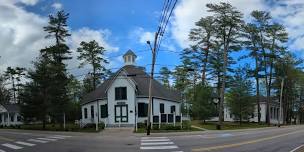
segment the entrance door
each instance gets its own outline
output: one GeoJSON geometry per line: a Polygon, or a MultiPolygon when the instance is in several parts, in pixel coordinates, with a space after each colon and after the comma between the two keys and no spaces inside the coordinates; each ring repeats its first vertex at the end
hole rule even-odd
{"type": "Polygon", "coordinates": [[[115,122],[128,122],[128,105],[115,105],[115,122]]]}

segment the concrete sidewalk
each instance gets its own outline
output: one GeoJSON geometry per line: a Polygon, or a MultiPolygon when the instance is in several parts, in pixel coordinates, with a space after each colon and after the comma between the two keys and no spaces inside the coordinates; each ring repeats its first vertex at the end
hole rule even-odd
{"type": "Polygon", "coordinates": [[[130,136],[134,135],[133,130],[134,132],[134,128],[132,127],[122,127],[120,128],[106,128],[102,131],[99,133],[103,135],[120,136],[130,136]]]}

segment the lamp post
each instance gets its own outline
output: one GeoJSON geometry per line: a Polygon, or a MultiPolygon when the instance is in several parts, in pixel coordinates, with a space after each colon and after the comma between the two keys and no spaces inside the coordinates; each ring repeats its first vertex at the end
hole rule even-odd
{"type": "MultiPolygon", "coordinates": [[[[220,102],[220,98],[216,92],[217,91],[213,91],[212,94],[213,103],[217,106],[216,107],[217,115],[220,122],[219,112],[222,112],[218,110],[218,103],[220,102]]],[[[216,124],[216,129],[219,130],[221,130],[221,124],[219,123],[216,124]]]]}

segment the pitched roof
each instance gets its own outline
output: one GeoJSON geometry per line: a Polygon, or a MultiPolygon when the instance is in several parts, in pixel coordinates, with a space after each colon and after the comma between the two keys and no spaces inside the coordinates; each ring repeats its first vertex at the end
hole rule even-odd
{"type": "Polygon", "coordinates": [[[133,55],[133,56],[137,57],[135,53],[131,50],[129,49],[123,56],[123,57],[127,55],[133,55]]]}
{"type": "MultiPolygon", "coordinates": [[[[106,91],[109,86],[111,85],[112,81],[115,77],[117,75],[122,71],[126,72],[128,76],[129,75],[132,75],[128,78],[130,78],[136,83],[137,93],[137,97],[148,97],[149,95],[149,84],[150,76],[145,72],[144,71],[142,67],[140,67],[132,65],[126,65],[116,72],[115,75],[110,78],[106,80],[95,90],[86,95],[83,99],[81,103],[81,104],[85,104],[96,100],[97,99],[106,99],[107,97],[106,91]]],[[[164,86],[159,82],[157,80],[153,79],[152,84],[153,82],[152,89],[152,97],[165,99],[168,100],[178,102],[182,101],[181,100],[181,93],[178,91],[173,90],[169,89],[164,86]]]]}
{"type": "Polygon", "coordinates": [[[6,104],[2,106],[9,112],[20,112],[20,106],[17,104],[6,104]]]}

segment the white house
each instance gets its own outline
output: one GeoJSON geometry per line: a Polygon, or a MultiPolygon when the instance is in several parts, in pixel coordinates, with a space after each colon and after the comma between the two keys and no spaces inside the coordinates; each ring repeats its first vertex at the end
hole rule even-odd
{"type": "MultiPolygon", "coordinates": [[[[107,126],[115,126],[119,125],[124,126],[133,126],[138,123],[144,123],[147,119],[148,107],[149,97],[148,99],[149,91],[149,82],[150,76],[145,71],[143,67],[137,66],[135,65],[136,55],[130,50],[123,55],[125,65],[120,69],[111,77],[103,82],[97,89],[85,96],[81,102],[82,108],[82,116],[81,123],[86,124],[90,123],[103,122],[107,124],[107,126]]],[[[153,79],[152,88],[152,111],[151,120],[156,123],[160,121],[166,123],[176,121],[180,121],[181,117],[181,93],[174,90],[168,89],[156,80],[153,79]]]]}
{"type": "Polygon", "coordinates": [[[0,105],[0,126],[11,126],[18,125],[22,124],[19,107],[17,104],[8,104],[4,105],[0,105]]]}
{"type": "MultiPolygon", "coordinates": [[[[276,124],[278,123],[279,115],[279,102],[276,100],[272,100],[274,101],[270,102],[270,109],[269,113],[270,115],[270,123],[272,124],[276,124]]],[[[266,107],[266,99],[265,97],[261,97],[260,100],[260,106],[261,122],[266,122],[266,115],[267,111],[266,107]]],[[[230,112],[229,108],[225,103],[224,108],[224,121],[235,121],[234,117],[230,112]]],[[[251,122],[258,122],[258,113],[257,106],[255,106],[255,110],[253,114],[252,114],[250,119],[248,120],[251,122]]],[[[281,123],[283,123],[282,120],[282,116],[281,119],[281,123]]]]}

